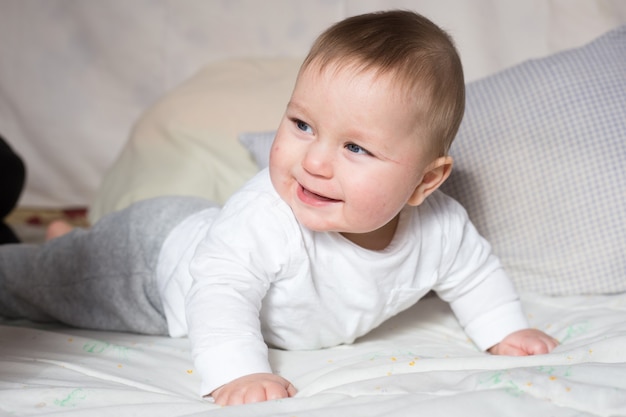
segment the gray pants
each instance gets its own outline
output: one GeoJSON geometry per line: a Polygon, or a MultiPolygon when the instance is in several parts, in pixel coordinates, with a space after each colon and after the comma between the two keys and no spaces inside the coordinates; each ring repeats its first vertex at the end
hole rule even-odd
{"type": "Polygon", "coordinates": [[[172,228],[191,214],[216,205],[204,199],[192,197],[160,197],[136,203],[128,208],[105,216],[90,229],[77,229],[68,234],[39,245],[13,244],[0,246],[0,315],[9,318],[24,318],[36,321],[56,321],[81,328],[133,332],[146,334],[167,335],[167,326],[156,284],[156,269],[161,247],[172,228]]]}

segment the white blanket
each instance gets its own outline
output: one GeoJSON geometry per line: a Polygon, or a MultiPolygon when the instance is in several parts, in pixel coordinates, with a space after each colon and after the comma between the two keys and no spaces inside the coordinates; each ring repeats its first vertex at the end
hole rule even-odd
{"type": "Polygon", "coordinates": [[[221,408],[198,396],[199,379],[189,357],[187,340],[79,330],[56,326],[36,326],[26,323],[6,323],[0,327],[0,415],[30,415],[131,416],[185,416],[196,415],[225,416],[438,416],[626,416],[626,294],[607,296],[552,298],[526,294],[523,299],[531,324],[557,337],[562,343],[552,354],[532,357],[497,357],[478,352],[459,327],[446,304],[434,297],[426,299],[351,345],[316,351],[290,352],[270,350],[274,370],[293,382],[300,391],[295,398],[243,406],[221,408]]]}

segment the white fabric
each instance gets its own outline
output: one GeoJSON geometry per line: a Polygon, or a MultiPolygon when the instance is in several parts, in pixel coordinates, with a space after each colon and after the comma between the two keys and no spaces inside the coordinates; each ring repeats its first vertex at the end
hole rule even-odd
{"type": "Polygon", "coordinates": [[[226,417],[322,417],[335,416],[390,417],[423,416],[506,417],[550,416],[559,417],[625,416],[626,409],[626,295],[552,298],[523,293],[522,300],[532,326],[546,331],[562,342],[552,354],[532,357],[496,357],[480,353],[468,340],[446,304],[435,298],[427,298],[352,344],[312,351],[286,351],[270,349],[269,355],[272,368],[295,384],[300,393],[292,399],[232,407],[220,407],[197,397],[200,378],[189,357],[187,340],[129,334],[88,331],[50,326],[29,328],[0,325],[0,414],[42,416],[63,415],[89,417],[114,415],[120,417],[142,415],[157,417],[207,416],[226,417]]]}
{"type": "Polygon", "coordinates": [[[626,3],[621,0],[465,0],[297,0],[240,1],[172,0],[130,1],[124,0],[90,1],[61,0],[33,1],[4,0],[0,5],[0,131],[24,158],[29,169],[26,189],[20,202],[23,206],[83,206],[92,202],[102,178],[129,138],[131,127],[140,115],[160,97],[210,63],[236,57],[302,57],[317,34],[332,23],[350,15],[379,9],[406,8],[421,12],[452,33],[459,45],[468,81],[480,78],[529,58],[544,56],[559,50],[583,44],[626,20],[626,3]]]}
{"type": "Polygon", "coordinates": [[[479,236],[460,205],[442,193],[434,193],[418,208],[407,206],[402,213],[394,239],[384,251],[372,251],[361,248],[336,233],[317,233],[300,227],[289,208],[272,188],[268,170],[264,170],[231,198],[220,212],[205,211],[186,220],[170,234],[163,246],[158,268],[158,277],[171,334],[177,336],[189,333],[196,366],[203,379],[201,394],[205,395],[226,382],[249,373],[270,372],[264,340],[271,346],[292,350],[317,349],[352,342],[397,313],[413,305],[432,289],[449,302],[469,336],[483,350],[499,342],[507,335],[528,326],[515,291],[487,243],[479,236]],[[202,241],[198,232],[209,229],[202,241]],[[205,216],[215,216],[211,225],[205,216]]]}
{"type": "Polygon", "coordinates": [[[185,311],[185,299],[184,295],[188,293],[192,283],[191,277],[189,273],[189,266],[199,243],[206,235],[213,221],[219,212],[220,208],[210,208],[196,213],[181,222],[168,236],[162,246],[156,271],[157,277],[157,284],[168,326],[168,332],[171,337],[183,337],[187,335],[187,321],[185,311]]]}

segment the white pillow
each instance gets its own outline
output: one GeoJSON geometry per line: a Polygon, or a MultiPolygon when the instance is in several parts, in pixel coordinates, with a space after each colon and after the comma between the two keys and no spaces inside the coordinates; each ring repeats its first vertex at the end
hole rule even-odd
{"type": "Polygon", "coordinates": [[[466,114],[451,151],[456,163],[452,176],[443,189],[462,203],[479,230],[490,242],[519,289],[553,295],[616,293],[626,291],[626,74],[626,25],[582,47],[527,62],[468,85],[466,114]]]}
{"type": "Polygon", "coordinates": [[[167,194],[200,196],[222,203],[248,179],[256,173],[257,167],[245,148],[238,141],[239,132],[277,129],[291,93],[301,61],[295,58],[250,58],[209,64],[194,76],[171,91],[145,112],[136,124],[127,143],[116,161],[106,174],[89,211],[89,220],[93,223],[105,214],[125,207],[138,200],[167,194]]]}
{"type": "MultiPolygon", "coordinates": [[[[526,62],[468,85],[466,114],[451,150],[455,163],[452,176],[441,188],[465,206],[478,229],[491,243],[519,290],[554,295],[595,294],[626,292],[626,85],[626,25],[582,47],[526,62]]],[[[266,165],[274,132],[247,133],[241,139],[261,168],[266,165]]]]}

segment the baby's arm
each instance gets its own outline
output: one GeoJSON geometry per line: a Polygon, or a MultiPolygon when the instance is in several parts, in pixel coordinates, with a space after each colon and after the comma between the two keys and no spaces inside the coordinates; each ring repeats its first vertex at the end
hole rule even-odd
{"type": "Polygon", "coordinates": [[[201,392],[203,396],[211,396],[218,405],[234,405],[295,396],[295,388],[285,379],[272,373],[267,348],[261,329],[261,309],[266,296],[278,271],[283,271],[289,264],[291,251],[284,249],[298,234],[285,232],[286,223],[281,216],[291,212],[276,210],[273,206],[276,198],[272,195],[247,191],[232,197],[214,220],[208,233],[197,247],[189,267],[193,281],[185,300],[185,308],[189,338],[196,368],[202,379],[201,392]]]}
{"type": "Polygon", "coordinates": [[[295,387],[287,380],[279,376],[269,373],[257,373],[238,378],[214,390],[211,394],[215,402],[220,405],[234,405],[278,399],[295,396],[296,392],[295,387]]]}
{"type": "Polygon", "coordinates": [[[512,333],[507,336],[499,343],[488,349],[491,354],[499,355],[518,356],[522,356],[544,354],[551,352],[560,342],[541,331],[534,329],[524,329],[512,333]]]}

